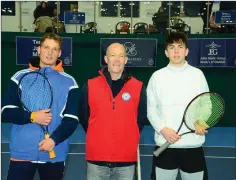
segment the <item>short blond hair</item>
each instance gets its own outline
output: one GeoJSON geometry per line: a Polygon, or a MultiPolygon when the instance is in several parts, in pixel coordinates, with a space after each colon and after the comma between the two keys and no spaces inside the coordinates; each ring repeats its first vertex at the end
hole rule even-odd
{"type": "Polygon", "coordinates": [[[40,40],[40,47],[41,47],[45,40],[48,39],[52,39],[56,41],[59,45],[60,49],[62,48],[62,38],[58,35],[54,33],[46,33],[40,40]]]}

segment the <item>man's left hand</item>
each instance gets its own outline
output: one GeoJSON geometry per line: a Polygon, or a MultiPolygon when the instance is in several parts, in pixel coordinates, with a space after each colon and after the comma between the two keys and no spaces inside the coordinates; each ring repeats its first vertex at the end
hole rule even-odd
{"type": "Polygon", "coordinates": [[[197,129],[196,128],[195,133],[198,135],[205,135],[208,131],[204,129],[199,129],[201,128],[197,129]]]}
{"type": "Polygon", "coordinates": [[[209,131],[205,130],[210,127],[205,123],[205,121],[198,120],[194,123],[195,129],[195,133],[199,135],[204,135],[209,131]]]}
{"type": "Polygon", "coordinates": [[[52,138],[48,138],[43,140],[39,143],[39,151],[45,151],[49,152],[53,150],[55,146],[55,143],[53,139],[52,138]]]}

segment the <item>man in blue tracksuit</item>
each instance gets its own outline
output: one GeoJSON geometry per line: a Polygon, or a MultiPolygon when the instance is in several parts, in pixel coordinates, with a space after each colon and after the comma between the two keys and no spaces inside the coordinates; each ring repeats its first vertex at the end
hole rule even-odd
{"type": "Polygon", "coordinates": [[[38,48],[39,59],[32,60],[29,65],[29,69],[19,71],[12,76],[7,90],[2,100],[2,121],[10,123],[13,123],[11,134],[10,149],[10,160],[7,178],[7,180],[33,180],[36,170],[38,170],[41,180],[62,180],[64,172],[64,162],[69,149],[69,143],[68,138],[75,130],[78,124],[78,90],[78,86],[74,78],[63,71],[62,62],[58,59],[61,54],[62,39],[57,35],[52,33],[48,33],[43,36],[40,42],[40,46],[38,48]],[[18,96],[18,83],[23,74],[40,69],[48,78],[53,90],[53,103],[51,109],[45,109],[34,112],[29,112],[23,109],[18,96]],[[51,135],[49,139],[44,139],[44,133],[40,125],[48,125],[49,134],[51,135]],[[50,159],[48,151],[54,150],[56,154],[56,158],[50,159]]]}

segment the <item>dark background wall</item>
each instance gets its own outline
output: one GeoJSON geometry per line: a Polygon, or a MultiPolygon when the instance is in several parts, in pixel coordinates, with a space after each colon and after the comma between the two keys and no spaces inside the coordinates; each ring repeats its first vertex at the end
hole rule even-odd
{"type": "MultiPolygon", "coordinates": [[[[141,80],[147,85],[149,79],[154,71],[164,67],[168,64],[168,60],[165,56],[164,51],[165,36],[152,34],[148,35],[137,35],[133,34],[131,35],[97,34],[61,34],[62,37],[72,37],[73,41],[73,58],[72,67],[64,67],[65,71],[73,76],[81,87],[85,81],[89,78],[96,76],[98,71],[100,68],[100,38],[120,38],[118,37],[127,38],[158,38],[158,45],[156,63],[156,68],[128,68],[132,75],[141,80]]],[[[226,110],[224,118],[217,126],[236,126],[236,69],[232,68],[202,68],[208,82],[210,90],[219,93],[224,99],[226,103],[226,110]]],[[[39,37],[43,34],[33,33],[26,33],[2,32],[1,52],[1,71],[2,75],[1,84],[1,89],[3,93],[8,82],[12,75],[17,71],[28,67],[26,66],[16,66],[16,51],[15,36],[34,36],[39,37]]],[[[236,34],[223,34],[219,35],[191,35],[188,37],[195,38],[236,38],[236,34]]],[[[236,43],[232,50],[236,53],[236,43]]]]}

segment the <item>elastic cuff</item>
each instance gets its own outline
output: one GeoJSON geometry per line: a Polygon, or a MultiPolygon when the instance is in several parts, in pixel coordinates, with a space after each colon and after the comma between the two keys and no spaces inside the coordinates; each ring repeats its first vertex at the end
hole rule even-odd
{"type": "Polygon", "coordinates": [[[30,116],[30,119],[32,123],[35,123],[36,121],[36,113],[34,112],[32,112],[30,116]]]}
{"type": "Polygon", "coordinates": [[[55,134],[52,134],[50,137],[55,143],[56,146],[59,142],[58,142],[56,137],[55,134]]]}
{"type": "Polygon", "coordinates": [[[24,110],[24,119],[25,123],[32,123],[31,119],[31,115],[32,113],[24,110]]]}

